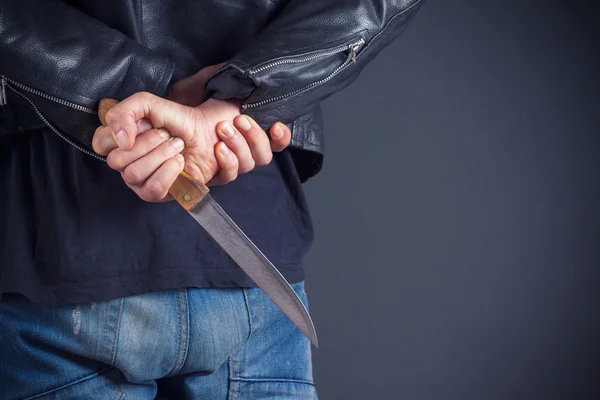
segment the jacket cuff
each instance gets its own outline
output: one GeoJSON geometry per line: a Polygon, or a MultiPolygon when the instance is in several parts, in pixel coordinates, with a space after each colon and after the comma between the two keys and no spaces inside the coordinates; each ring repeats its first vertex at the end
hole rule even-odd
{"type": "Polygon", "coordinates": [[[243,112],[251,116],[262,126],[268,126],[277,121],[288,123],[307,113],[319,102],[344,88],[356,79],[364,67],[405,28],[423,2],[419,0],[392,2],[385,0],[374,0],[371,8],[362,0],[334,0],[327,2],[312,0],[292,0],[275,20],[245,48],[235,55],[208,80],[206,87],[206,96],[221,99],[237,99],[241,101],[243,112]]]}

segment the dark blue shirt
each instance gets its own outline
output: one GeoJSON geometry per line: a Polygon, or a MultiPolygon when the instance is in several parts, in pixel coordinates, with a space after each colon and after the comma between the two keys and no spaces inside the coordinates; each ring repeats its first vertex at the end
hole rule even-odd
{"type": "MultiPolygon", "coordinates": [[[[54,304],[100,301],[148,292],[183,287],[241,287],[254,286],[253,282],[177,203],[148,203],[141,200],[123,182],[119,173],[111,169],[103,162],[82,153],[69,145],[48,129],[13,134],[0,143],[0,290],[0,294],[12,292],[24,294],[33,301],[54,304]]],[[[241,176],[230,184],[211,188],[211,194],[250,238],[292,283],[303,279],[302,260],[312,241],[312,225],[300,182],[288,150],[276,154],[272,163],[241,176]]]]}

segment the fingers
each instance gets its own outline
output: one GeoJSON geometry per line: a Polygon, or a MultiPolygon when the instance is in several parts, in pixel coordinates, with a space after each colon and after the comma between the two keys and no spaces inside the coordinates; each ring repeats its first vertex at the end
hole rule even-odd
{"type": "Polygon", "coordinates": [[[128,165],[123,171],[122,176],[124,180],[128,185],[137,186],[143,185],[160,166],[168,160],[183,150],[184,146],[182,139],[174,137],[166,141],[144,156],[128,165]]]}
{"type": "Polygon", "coordinates": [[[254,169],[255,165],[251,150],[244,136],[242,136],[238,130],[228,120],[217,124],[217,131],[220,138],[235,155],[238,161],[238,172],[241,174],[246,173],[254,169]]]}
{"type": "Polygon", "coordinates": [[[185,148],[182,138],[171,137],[168,131],[162,128],[147,131],[138,136],[132,149],[128,151],[117,148],[111,151],[107,157],[107,162],[110,167],[121,172],[124,182],[142,199],[148,201],[161,201],[165,199],[169,189],[177,175],[183,170],[184,160],[180,152],[185,148]]]}
{"type": "Polygon", "coordinates": [[[142,186],[127,185],[143,200],[150,202],[156,202],[169,200],[168,191],[178,176],[184,170],[184,157],[180,154],[178,154],[167,160],[146,180],[142,186]]]}
{"type": "MultiPolygon", "coordinates": [[[[94,151],[98,154],[104,156],[108,155],[114,149],[118,148],[118,146],[111,131],[109,127],[100,126],[96,131],[93,137],[92,144],[94,151]]],[[[136,127],[136,135],[146,132],[152,128],[150,121],[146,119],[142,119],[137,122],[136,127]]]]}
{"type": "Polygon", "coordinates": [[[272,153],[268,137],[259,125],[251,118],[245,115],[241,115],[235,118],[234,123],[235,127],[241,132],[249,146],[256,165],[266,165],[270,163],[272,159],[272,153]]]}
{"type": "Polygon", "coordinates": [[[194,109],[154,95],[147,92],[139,92],[118,103],[107,112],[105,119],[115,141],[121,149],[128,150],[133,147],[137,133],[137,121],[147,118],[153,126],[164,127],[170,131],[173,135],[181,137],[186,144],[193,141],[196,130],[194,109]]]}
{"type": "MultiPolygon", "coordinates": [[[[163,143],[171,138],[170,133],[161,127],[160,129],[155,129],[145,132],[137,137],[133,147],[129,150],[124,150],[117,148],[110,152],[107,157],[107,163],[112,168],[119,171],[123,171],[126,167],[135,161],[147,155],[163,143]]],[[[168,156],[174,155],[175,153],[168,156]]],[[[162,162],[168,157],[166,157],[162,162]]]]}
{"type": "Polygon", "coordinates": [[[221,169],[206,185],[209,186],[224,185],[236,179],[238,175],[239,166],[238,165],[238,158],[229,149],[225,142],[220,142],[215,145],[215,156],[221,169]]]}
{"type": "Polygon", "coordinates": [[[270,144],[267,134],[248,116],[240,117],[234,120],[235,126],[227,121],[223,121],[217,125],[217,131],[222,141],[215,146],[215,155],[221,169],[219,173],[208,182],[208,186],[222,185],[235,180],[238,174],[246,173],[254,169],[255,165],[267,165],[272,159],[272,151],[280,151],[289,145],[291,138],[291,132],[285,124],[277,123],[271,129],[271,135],[275,137],[270,144]]]}
{"type": "Polygon", "coordinates": [[[271,150],[274,152],[279,152],[285,149],[290,144],[291,140],[291,132],[287,125],[280,122],[273,124],[269,130],[271,138],[271,150]]]}

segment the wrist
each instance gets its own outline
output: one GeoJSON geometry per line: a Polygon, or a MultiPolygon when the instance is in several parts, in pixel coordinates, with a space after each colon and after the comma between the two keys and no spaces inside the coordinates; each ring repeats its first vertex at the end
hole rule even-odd
{"type": "Polygon", "coordinates": [[[209,99],[195,108],[196,113],[195,122],[197,132],[204,132],[215,139],[215,144],[218,139],[216,132],[217,126],[222,121],[233,121],[237,116],[241,114],[241,109],[240,104],[234,101],[211,99],[209,99]]]}
{"type": "Polygon", "coordinates": [[[229,100],[221,100],[210,98],[195,108],[203,114],[207,121],[213,121],[217,123],[224,120],[232,120],[236,117],[241,114],[241,102],[235,99],[229,100]]]}

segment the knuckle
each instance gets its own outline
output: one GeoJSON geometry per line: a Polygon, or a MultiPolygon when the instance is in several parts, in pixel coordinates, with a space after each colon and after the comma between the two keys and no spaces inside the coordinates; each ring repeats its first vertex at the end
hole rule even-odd
{"type": "Polygon", "coordinates": [[[240,166],[239,171],[239,173],[243,174],[247,173],[251,171],[255,168],[256,164],[254,160],[252,160],[240,166]]]}
{"type": "Polygon", "coordinates": [[[271,151],[266,151],[258,157],[257,164],[263,166],[268,165],[272,160],[273,156],[271,151]]]}
{"type": "Polygon", "coordinates": [[[142,141],[143,147],[147,149],[151,149],[155,147],[160,143],[160,139],[161,139],[157,130],[153,130],[150,132],[145,132],[148,134],[142,134],[140,138],[142,141]]]}
{"type": "Polygon", "coordinates": [[[154,181],[149,185],[148,190],[149,194],[154,198],[158,200],[162,198],[163,194],[165,191],[165,186],[159,181],[154,181]]]}
{"type": "Polygon", "coordinates": [[[229,183],[233,181],[237,178],[237,173],[232,173],[227,176],[225,180],[225,183],[229,183]]]}
{"type": "Polygon", "coordinates": [[[134,98],[140,101],[146,101],[151,99],[152,98],[152,94],[150,92],[146,91],[141,91],[136,93],[131,97],[134,98]]]}
{"type": "Polygon", "coordinates": [[[137,192],[137,193],[140,198],[141,199],[147,202],[151,202],[155,201],[150,197],[146,191],[142,190],[141,190],[137,192]]]}
{"type": "Polygon", "coordinates": [[[115,170],[122,171],[125,167],[125,161],[122,155],[119,151],[113,151],[108,154],[108,155],[106,160],[109,167],[115,170]]]}
{"type": "Polygon", "coordinates": [[[97,130],[92,139],[92,147],[95,152],[98,153],[102,152],[102,150],[99,145],[99,141],[97,133],[97,130]]]}
{"type": "Polygon", "coordinates": [[[139,169],[134,166],[128,166],[124,171],[122,175],[123,178],[126,183],[133,185],[138,185],[144,181],[144,178],[142,173],[139,169]]]}
{"type": "Polygon", "coordinates": [[[115,109],[118,105],[110,109],[106,112],[105,117],[106,122],[108,122],[112,121],[117,113],[117,112],[115,109]]]}
{"type": "Polygon", "coordinates": [[[233,168],[222,169],[221,173],[219,175],[219,181],[223,184],[229,183],[235,179],[237,175],[237,166],[235,169],[233,168]]]}
{"type": "Polygon", "coordinates": [[[144,195],[144,200],[149,201],[158,201],[162,199],[165,195],[165,186],[159,181],[153,181],[148,184],[142,191],[144,195]]]}

